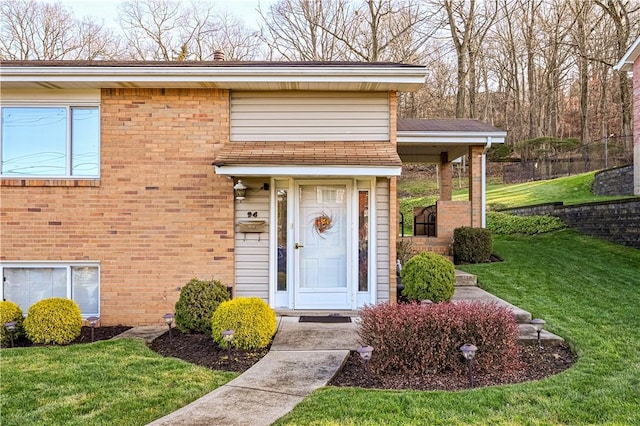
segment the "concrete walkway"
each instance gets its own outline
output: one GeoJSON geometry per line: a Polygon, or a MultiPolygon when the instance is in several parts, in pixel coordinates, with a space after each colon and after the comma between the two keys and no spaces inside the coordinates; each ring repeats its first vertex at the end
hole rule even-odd
{"type": "Polygon", "coordinates": [[[298,317],[281,317],[274,341],[268,354],[252,367],[237,378],[186,406],[149,424],[154,426],[163,425],[182,426],[186,425],[267,426],[286,414],[307,396],[315,390],[326,385],[339,370],[351,351],[359,346],[355,322],[326,324],[318,323],[298,323],[298,317]]]}

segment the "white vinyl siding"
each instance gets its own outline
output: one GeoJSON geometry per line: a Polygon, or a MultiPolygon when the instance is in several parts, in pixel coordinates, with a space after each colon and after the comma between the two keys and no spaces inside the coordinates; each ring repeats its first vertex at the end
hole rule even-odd
{"type": "Polygon", "coordinates": [[[390,275],[389,262],[389,228],[390,224],[389,213],[389,179],[381,178],[376,181],[376,206],[375,206],[377,218],[376,228],[377,238],[376,246],[377,278],[377,302],[384,302],[389,300],[390,275]]]}
{"type": "Polygon", "coordinates": [[[236,201],[235,210],[235,282],[234,297],[258,297],[264,299],[268,303],[269,299],[269,223],[270,191],[261,189],[262,185],[269,182],[269,178],[262,179],[243,179],[243,183],[248,187],[245,200],[240,202],[236,201]],[[265,221],[264,232],[260,233],[241,233],[238,224],[239,222],[261,220],[265,221]],[[248,217],[248,212],[257,213],[256,217],[248,217]]]}
{"type": "Polygon", "coordinates": [[[387,92],[358,93],[354,92],[297,92],[231,92],[231,141],[389,141],[389,101],[387,92]]]}

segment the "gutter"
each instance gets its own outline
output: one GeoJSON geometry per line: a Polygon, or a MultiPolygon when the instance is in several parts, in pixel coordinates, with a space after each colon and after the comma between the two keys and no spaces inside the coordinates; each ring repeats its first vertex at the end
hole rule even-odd
{"type": "Polygon", "coordinates": [[[486,155],[487,151],[491,148],[492,144],[492,136],[487,136],[486,144],[482,152],[481,157],[481,195],[481,224],[482,228],[486,228],[486,155]]]}

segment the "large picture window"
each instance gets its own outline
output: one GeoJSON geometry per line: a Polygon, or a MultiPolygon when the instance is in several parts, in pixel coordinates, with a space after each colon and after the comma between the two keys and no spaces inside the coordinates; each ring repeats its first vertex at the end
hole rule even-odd
{"type": "Polygon", "coordinates": [[[16,264],[12,265],[2,265],[2,274],[3,278],[2,287],[3,299],[19,304],[25,315],[31,305],[43,299],[55,297],[69,298],[75,301],[80,307],[83,316],[99,315],[99,266],[94,264],[89,265],[83,264],[66,265],[62,264],[24,265],[16,264]]]}
{"type": "Polygon", "coordinates": [[[1,120],[1,134],[0,145],[1,167],[0,174],[4,177],[99,178],[100,132],[100,119],[98,107],[84,106],[42,106],[40,107],[2,107],[1,120]]]}

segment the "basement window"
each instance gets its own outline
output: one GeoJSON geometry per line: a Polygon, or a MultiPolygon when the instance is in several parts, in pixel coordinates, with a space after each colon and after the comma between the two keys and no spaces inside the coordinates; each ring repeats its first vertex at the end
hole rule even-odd
{"type": "Polygon", "coordinates": [[[72,299],[79,305],[83,317],[94,316],[99,316],[99,301],[100,297],[99,284],[99,266],[95,264],[66,264],[54,263],[52,264],[24,265],[18,264],[2,265],[2,291],[3,299],[18,304],[25,315],[31,305],[43,299],[56,297],[72,299]]]}

